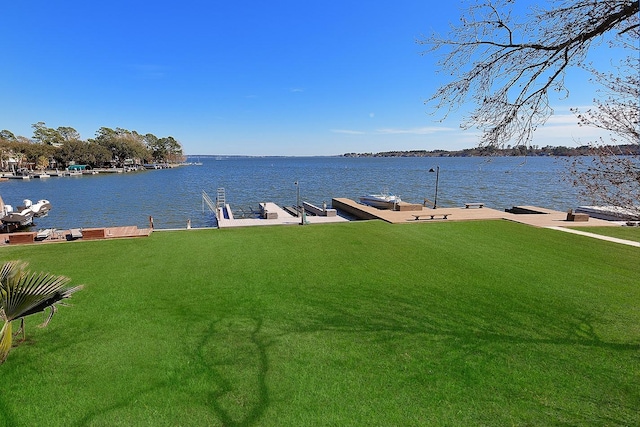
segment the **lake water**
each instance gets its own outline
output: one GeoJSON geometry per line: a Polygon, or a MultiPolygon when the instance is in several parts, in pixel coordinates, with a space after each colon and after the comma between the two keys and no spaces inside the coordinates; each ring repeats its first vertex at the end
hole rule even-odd
{"type": "Polygon", "coordinates": [[[36,228],[67,228],[136,225],[147,228],[149,215],[153,217],[155,228],[184,228],[189,218],[193,227],[210,227],[216,225],[214,215],[207,209],[203,209],[202,190],[215,200],[218,188],[224,188],[227,201],[235,212],[257,209],[258,203],[267,201],[290,206],[296,204],[297,188],[294,182],[299,181],[301,200],[320,206],[325,201],[329,206],[332,198],[341,197],[357,200],[361,195],[388,191],[401,197],[403,201],[421,203],[425,197],[433,201],[437,174],[428,171],[439,167],[438,206],[462,206],[466,202],[483,202],[489,207],[502,210],[517,205],[533,205],[564,211],[585,203],[578,200],[576,190],[563,180],[566,167],[564,160],[547,157],[439,158],[368,158],[308,157],[224,158],[201,157],[188,159],[204,163],[165,170],[154,170],[122,174],[105,174],[77,177],[51,177],[46,179],[14,180],[0,183],[0,194],[6,204],[21,205],[24,199],[48,199],[53,207],[48,217],[36,219],[36,228]]]}

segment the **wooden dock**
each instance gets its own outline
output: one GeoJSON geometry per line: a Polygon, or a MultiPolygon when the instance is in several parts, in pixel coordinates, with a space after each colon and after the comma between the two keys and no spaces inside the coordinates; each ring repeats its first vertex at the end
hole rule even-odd
{"type": "Polygon", "coordinates": [[[538,227],[567,227],[579,225],[584,226],[619,226],[614,222],[591,218],[586,222],[575,223],[567,220],[567,213],[531,206],[515,207],[517,212],[532,212],[530,213],[512,213],[485,207],[473,209],[462,207],[432,209],[418,205],[412,210],[397,211],[377,208],[365,205],[346,198],[335,198],[331,200],[333,207],[357,218],[366,220],[377,219],[396,224],[407,223],[417,223],[451,221],[461,221],[499,219],[508,220],[538,227]],[[421,219],[415,220],[417,214],[421,219]],[[443,219],[446,213],[447,220],[443,219]],[[433,214],[435,219],[430,219],[433,214]]]}

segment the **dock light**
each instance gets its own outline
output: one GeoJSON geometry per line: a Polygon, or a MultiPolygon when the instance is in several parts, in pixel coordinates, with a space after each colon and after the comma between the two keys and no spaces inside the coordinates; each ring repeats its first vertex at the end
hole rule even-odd
{"type": "Polygon", "coordinates": [[[436,209],[437,205],[438,188],[439,178],[439,164],[434,171],[433,167],[432,169],[431,167],[429,171],[431,173],[435,172],[436,173],[436,177],[435,192],[433,209],[436,209]]]}
{"type": "Polygon", "coordinates": [[[296,210],[301,219],[300,224],[301,225],[305,224],[304,223],[304,216],[301,212],[300,197],[300,188],[299,181],[295,181],[294,185],[295,184],[297,188],[297,199],[296,210]]]}

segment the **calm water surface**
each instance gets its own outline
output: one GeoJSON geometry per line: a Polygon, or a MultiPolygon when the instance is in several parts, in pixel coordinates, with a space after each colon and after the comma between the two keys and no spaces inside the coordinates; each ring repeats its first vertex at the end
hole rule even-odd
{"type": "Polygon", "coordinates": [[[47,199],[54,205],[49,215],[36,221],[36,228],[66,228],[135,225],[147,228],[149,216],[153,216],[156,228],[184,228],[189,218],[193,227],[215,227],[215,217],[203,207],[201,194],[204,189],[215,200],[217,189],[224,187],[227,201],[235,212],[256,209],[259,202],[270,201],[282,205],[295,205],[297,192],[296,181],[300,183],[301,199],[317,205],[330,204],[333,197],[344,197],[356,200],[362,195],[381,192],[386,189],[409,202],[422,203],[424,198],[434,199],[436,174],[428,171],[439,166],[438,206],[461,206],[466,202],[483,202],[489,207],[502,210],[517,205],[535,205],[564,211],[582,204],[573,188],[563,180],[565,165],[562,160],[544,157],[523,158],[511,157],[483,158],[343,158],[339,157],[285,158],[224,158],[198,158],[204,165],[122,174],[105,174],[77,177],[51,177],[47,179],[15,180],[0,183],[0,195],[7,204],[20,205],[24,199],[47,199]]]}

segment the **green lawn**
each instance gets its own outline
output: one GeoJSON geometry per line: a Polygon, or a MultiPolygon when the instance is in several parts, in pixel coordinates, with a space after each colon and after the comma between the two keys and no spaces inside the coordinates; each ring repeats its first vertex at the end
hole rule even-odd
{"type": "Polygon", "coordinates": [[[634,226],[631,227],[627,226],[622,227],[570,227],[574,229],[597,234],[638,242],[640,242],[640,227],[634,226]]]}
{"type": "Polygon", "coordinates": [[[70,300],[74,307],[62,307],[45,330],[34,327],[43,319],[38,314],[28,321],[27,341],[14,348],[1,368],[0,425],[122,426],[299,426],[640,425],[640,251],[636,248],[504,221],[447,222],[397,225],[373,221],[339,224],[157,232],[148,238],[0,248],[0,258],[29,260],[31,269],[66,275],[87,286],[70,300]]]}

